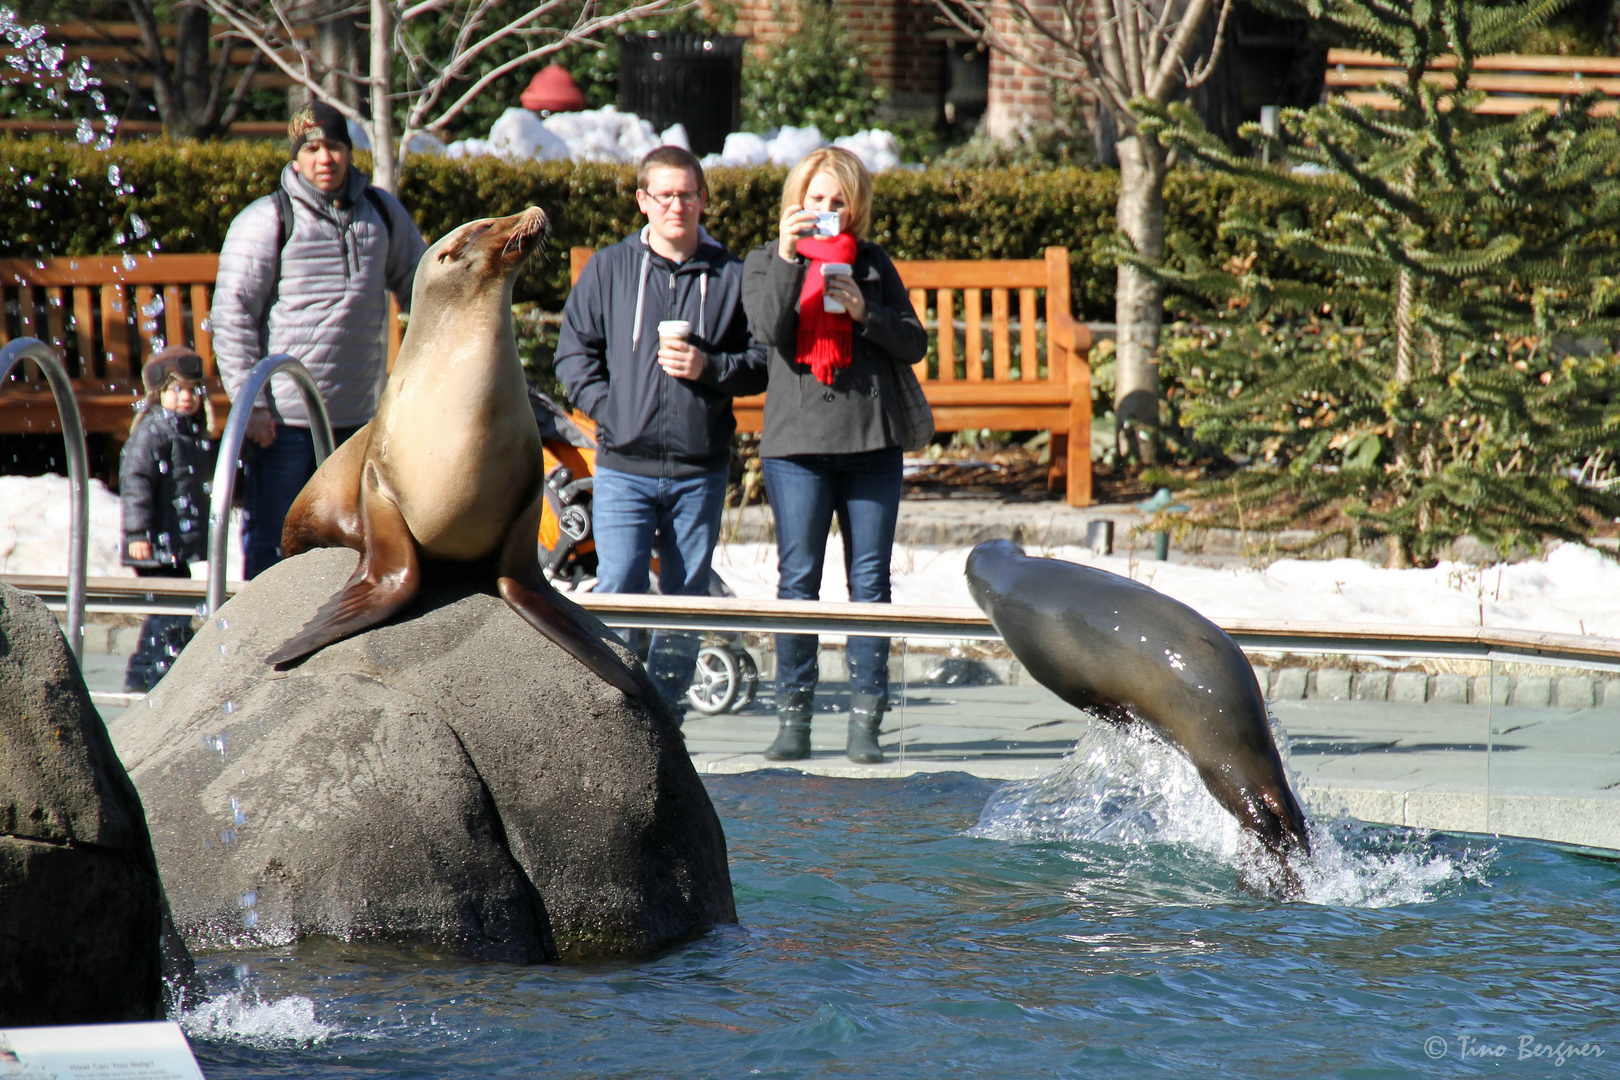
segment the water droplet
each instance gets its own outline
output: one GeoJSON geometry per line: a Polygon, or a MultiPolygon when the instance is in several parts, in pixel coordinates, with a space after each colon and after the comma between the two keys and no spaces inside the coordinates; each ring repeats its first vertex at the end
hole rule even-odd
{"type": "Polygon", "coordinates": [[[216,620],[216,625],[219,630],[223,631],[228,629],[228,622],[226,618],[221,617],[216,620]]]}
{"type": "Polygon", "coordinates": [[[245,909],[255,907],[258,900],[256,890],[250,890],[243,893],[239,898],[239,906],[245,909]]]}
{"type": "Polygon", "coordinates": [[[234,843],[236,836],[234,829],[227,828],[220,833],[220,839],[223,844],[228,845],[234,843]]]}
{"type": "Polygon", "coordinates": [[[259,920],[259,916],[257,911],[253,909],[248,909],[243,916],[243,923],[245,927],[250,929],[256,927],[259,920]]]}
{"type": "Polygon", "coordinates": [[[117,165],[109,165],[107,173],[108,181],[114,188],[119,187],[122,183],[121,171],[117,165]]]}
{"type": "Polygon", "coordinates": [[[141,314],[148,318],[154,318],[165,310],[165,303],[162,297],[160,296],[155,298],[148,303],[140,307],[141,314]]]}
{"type": "MultiPolygon", "coordinates": [[[[135,270],[138,264],[132,255],[126,253],[123,258],[122,265],[125,270],[135,270]]],[[[119,309],[119,305],[115,305],[115,310],[119,309]]]]}
{"type": "Polygon", "coordinates": [[[223,706],[223,711],[227,714],[232,714],[237,710],[234,701],[226,701],[223,706]]]}

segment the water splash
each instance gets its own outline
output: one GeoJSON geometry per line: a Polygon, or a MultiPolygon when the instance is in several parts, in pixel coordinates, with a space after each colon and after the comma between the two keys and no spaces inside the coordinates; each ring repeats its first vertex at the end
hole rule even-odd
{"type": "MultiPolygon", "coordinates": [[[[1241,879],[1266,880],[1271,857],[1208,792],[1189,760],[1144,729],[1094,724],[1057,768],[1036,778],[1008,783],[991,795],[971,835],[1000,841],[1094,844],[1141,849],[1163,845],[1190,848],[1237,870],[1241,879]]],[[[1312,856],[1292,861],[1305,903],[1370,908],[1427,903],[1468,880],[1480,880],[1495,850],[1448,852],[1438,849],[1427,832],[1313,817],[1309,821],[1312,856]]],[[[1286,741],[1277,740],[1286,762],[1286,741]]]]}
{"type": "Polygon", "coordinates": [[[211,999],[177,1017],[189,1038],[242,1044],[262,1049],[283,1049],[320,1045],[338,1033],[338,1029],[317,1020],[314,1001],[299,994],[265,1002],[255,990],[241,989],[211,999]]]}

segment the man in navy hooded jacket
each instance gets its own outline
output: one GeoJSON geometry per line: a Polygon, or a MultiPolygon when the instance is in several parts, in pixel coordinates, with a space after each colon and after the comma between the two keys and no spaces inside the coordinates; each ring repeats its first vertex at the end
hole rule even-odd
{"type": "MultiPolygon", "coordinates": [[[[593,494],[593,531],[599,564],[597,592],[644,593],[648,590],[650,556],[657,545],[660,591],[666,595],[708,595],[712,553],[718,536],[735,426],[731,398],[764,391],[768,377],[765,347],[751,340],[741,301],[742,263],[700,227],[708,191],[699,161],[687,150],[665,145],[649,154],[639,167],[636,199],[649,224],[641,232],[597,253],[585,267],[566,304],[555,364],[571,400],[597,423],[598,449],[593,494]],[[686,320],[692,329],[685,343],[660,343],[660,322],[686,320]]],[[[654,633],[648,667],[664,698],[680,711],[700,644],[696,634],[654,633]]]]}

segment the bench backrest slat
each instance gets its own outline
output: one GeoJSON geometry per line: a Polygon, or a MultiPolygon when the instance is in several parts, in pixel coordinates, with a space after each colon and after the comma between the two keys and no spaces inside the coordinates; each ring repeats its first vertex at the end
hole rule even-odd
{"type": "Polygon", "coordinates": [[[72,289],[74,329],[78,348],[78,353],[81,358],[93,358],[95,353],[94,300],[93,291],[89,286],[77,286],[72,289]]]}
{"type": "MultiPolygon", "coordinates": [[[[131,382],[130,353],[128,338],[128,306],[122,285],[106,284],[101,287],[101,318],[104,359],[104,375],[110,380],[131,382]]],[[[82,358],[81,378],[93,378],[94,361],[82,358]]]]}
{"type": "MultiPolygon", "coordinates": [[[[1594,91],[1620,98],[1620,58],[1499,54],[1475,58],[1470,87],[1488,95],[1473,111],[1491,115],[1517,115],[1538,108],[1557,113],[1564,98],[1594,91]]],[[[1406,70],[1396,61],[1364,50],[1330,49],[1323,83],[1327,92],[1340,94],[1349,104],[1387,110],[1396,108],[1394,97],[1377,89],[1381,84],[1404,80],[1406,70]]],[[[1422,76],[1426,83],[1447,87],[1455,86],[1456,57],[1437,57],[1422,76]]],[[[1593,108],[1593,115],[1612,115],[1618,110],[1615,101],[1603,101],[1593,108]]]]}
{"type": "Polygon", "coordinates": [[[211,305],[211,294],[208,286],[198,283],[190,286],[193,335],[193,347],[203,359],[204,365],[205,377],[212,380],[217,378],[217,363],[212,350],[211,325],[210,319],[211,305]]]}

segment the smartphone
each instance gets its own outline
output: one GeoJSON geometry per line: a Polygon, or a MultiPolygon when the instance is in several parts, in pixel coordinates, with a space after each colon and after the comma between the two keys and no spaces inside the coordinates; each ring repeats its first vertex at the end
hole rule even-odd
{"type": "Polygon", "coordinates": [[[840,224],[840,215],[836,212],[816,212],[815,230],[813,235],[820,237],[830,237],[838,235],[841,231],[840,224]]]}

